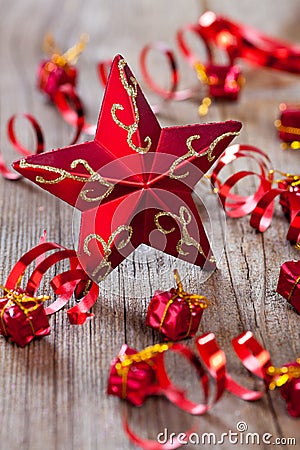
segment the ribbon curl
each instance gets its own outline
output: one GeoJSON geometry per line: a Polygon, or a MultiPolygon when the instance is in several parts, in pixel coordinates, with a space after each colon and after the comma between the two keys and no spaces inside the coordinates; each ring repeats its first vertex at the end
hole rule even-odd
{"type": "Polygon", "coordinates": [[[238,218],[251,214],[250,225],[259,231],[264,232],[270,225],[272,220],[274,209],[274,201],[278,196],[281,205],[285,214],[289,220],[290,224],[287,235],[287,239],[293,243],[299,242],[300,236],[300,198],[298,188],[300,176],[279,171],[271,168],[271,162],[268,156],[261,150],[252,146],[246,145],[234,145],[227,148],[225,152],[218,162],[211,176],[211,181],[223,204],[227,215],[233,218],[238,218]],[[225,181],[221,181],[220,174],[224,167],[241,158],[248,158],[258,164],[258,171],[241,170],[228,177],[225,181]],[[252,195],[244,196],[231,193],[237,183],[248,177],[257,177],[260,183],[252,195]],[[275,179],[276,174],[280,175],[280,179],[275,179]]]}
{"type": "MultiPolygon", "coordinates": [[[[143,403],[147,397],[154,394],[164,396],[175,405],[181,409],[193,415],[201,415],[209,411],[221,398],[226,390],[243,400],[252,401],[262,398],[267,389],[274,389],[274,382],[277,387],[286,386],[291,387],[291,383],[300,379],[300,359],[277,370],[271,363],[270,355],[255,338],[252,332],[246,331],[232,340],[232,346],[237,356],[248,371],[262,380],[264,389],[258,390],[251,390],[236,382],[227,371],[226,364],[226,355],[220,348],[213,333],[206,333],[195,340],[198,356],[187,347],[179,343],[157,344],[153,347],[149,347],[139,353],[132,349],[122,348],[121,354],[112,364],[108,385],[108,393],[114,395],[125,398],[134,403],[135,392],[140,393],[137,383],[140,383],[141,377],[138,371],[138,365],[145,361],[154,373],[154,377],[144,386],[143,397],[139,397],[139,406],[143,403]],[[174,352],[183,357],[195,368],[204,396],[204,403],[196,403],[187,398],[185,391],[172,383],[165,362],[165,357],[168,352],[174,352]],[[208,403],[210,384],[207,372],[215,382],[214,398],[208,403]],[[122,387],[121,391],[117,388],[119,381],[116,377],[116,370],[119,376],[122,387]],[[131,382],[127,383],[129,373],[131,382]],[[130,352],[129,357],[123,354],[130,352]],[[126,370],[126,377],[122,376],[126,370]]],[[[123,418],[125,431],[130,439],[145,449],[149,448],[150,442],[157,448],[164,448],[155,441],[144,440],[138,436],[130,429],[126,414],[123,418]]],[[[289,402],[295,394],[289,390],[289,402]]],[[[281,394],[287,398],[287,390],[281,394]]],[[[288,408],[290,413],[295,415],[295,410],[291,412],[288,408]]],[[[175,448],[179,446],[177,441],[175,448]]]]}
{"type": "MultiPolygon", "coordinates": [[[[81,267],[75,251],[67,249],[54,242],[45,242],[45,237],[43,237],[40,244],[31,249],[20,258],[11,270],[3,287],[6,293],[7,298],[10,303],[5,306],[7,309],[12,303],[17,305],[26,314],[31,312],[31,308],[27,310],[25,306],[25,302],[33,302],[39,306],[41,302],[49,298],[46,296],[36,297],[36,294],[45,273],[52,267],[59,262],[65,260],[69,261],[70,267],[67,271],[60,273],[52,278],[50,284],[58,298],[44,309],[47,316],[54,314],[58,311],[69,301],[73,294],[82,300],[67,311],[68,319],[71,324],[83,324],[87,318],[93,316],[89,311],[96,301],[98,297],[99,289],[98,285],[91,280],[81,267]],[[20,287],[24,274],[29,265],[36,260],[37,264],[30,276],[25,289],[21,291],[20,287]],[[50,255],[46,256],[48,251],[56,251],[50,255]]],[[[34,329],[32,329],[34,336],[35,334],[34,329]]]]}

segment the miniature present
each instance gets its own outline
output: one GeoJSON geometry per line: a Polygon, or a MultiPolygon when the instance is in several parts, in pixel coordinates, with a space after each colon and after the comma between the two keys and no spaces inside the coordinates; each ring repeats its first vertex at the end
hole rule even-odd
{"type": "Polygon", "coordinates": [[[57,58],[49,60],[45,60],[41,62],[38,68],[38,72],[37,79],[38,88],[46,94],[53,100],[53,99],[60,86],[67,84],[71,84],[74,88],[77,80],[77,71],[75,67],[69,64],[63,60],[60,63],[59,55],[57,58]]]}
{"type": "Polygon", "coordinates": [[[14,290],[10,290],[3,288],[6,293],[0,300],[0,334],[10,338],[11,341],[17,343],[20,347],[24,347],[36,337],[46,336],[50,334],[50,328],[43,304],[43,302],[50,297],[44,296],[36,297],[36,298],[28,296],[25,292],[18,289],[14,290]]]}
{"type": "Polygon", "coordinates": [[[277,387],[280,388],[280,392],[287,404],[287,409],[289,414],[294,417],[300,417],[300,357],[294,362],[287,364],[280,368],[275,368],[274,366],[270,366],[267,371],[267,374],[272,377],[269,385],[269,389],[273,390],[277,387]]]}
{"type": "Polygon", "coordinates": [[[175,341],[194,336],[198,329],[201,319],[203,311],[208,305],[208,301],[204,296],[200,295],[190,294],[184,291],[177,270],[175,270],[174,274],[177,284],[177,288],[173,288],[166,292],[160,291],[156,291],[148,307],[146,319],[146,325],[158,330],[164,335],[165,339],[175,341]]]}
{"type": "Polygon", "coordinates": [[[84,50],[88,37],[87,35],[82,35],[79,42],[62,54],[51,34],[46,34],[43,45],[44,52],[49,55],[49,59],[42,61],[39,66],[38,70],[37,81],[39,89],[48,95],[52,101],[54,100],[55,94],[62,85],[69,84],[74,87],[75,87],[77,79],[77,70],[74,65],[77,60],[80,53],[84,50]]]}
{"type": "Polygon", "coordinates": [[[157,344],[152,347],[148,347],[140,352],[138,352],[124,344],[121,349],[117,358],[113,360],[111,367],[108,383],[107,393],[129,401],[136,406],[141,406],[147,397],[157,392],[159,388],[156,382],[155,369],[155,356],[168,348],[168,344],[157,344]]]}
{"type": "Polygon", "coordinates": [[[277,288],[277,292],[285,298],[286,298],[291,305],[295,308],[298,313],[300,313],[300,261],[294,260],[285,262],[281,267],[277,288]]]}
{"type": "Polygon", "coordinates": [[[234,101],[238,99],[238,96],[243,83],[243,78],[239,67],[235,65],[223,65],[209,64],[206,68],[206,74],[208,82],[209,88],[209,95],[214,98],[219,99],[233,100],[234,101]]]}
{"type": "Polygon", "coordinates": [[[279,119],[275,121],[275,125],[277,128],[280,140],[291,145],[295,149],[299,148],[300,132],[300,109],[299,105],[294,105],[280,104],[280,110],[281,114],[279,119]]]}
{"type": "Polygon", "coordinates": [[[281,192],[279,202],[282,208],[282,210],[286,217],[290,220],[291,216],[291,209],[294,208],[294,205],[299,203],[299,207],[295,208],[300,210],[300,176],[296,175],[291,175],[287,174],[288,177],[278,182],[278,188],[286,190],[282,194],[281,192]]]}

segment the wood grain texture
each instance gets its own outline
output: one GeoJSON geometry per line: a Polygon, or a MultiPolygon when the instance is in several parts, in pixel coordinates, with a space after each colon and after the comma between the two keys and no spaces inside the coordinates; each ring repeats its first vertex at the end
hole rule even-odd
{"type": "MultiPolygon", "coordinates": [[[[144,248],[120,265],[101,285],[101,295],[94,309],[95,318],[82,327],[70,326],[64,310],[51,319],[53,333],[22,350],[0,338],[0,356],[2,376],[0,391],[0,450],[128,450],[133,448],[122,431],[120,415],[121,401],[105,394],[110,362],[124,342],[139,349],[158,341],[159,336],[143,325],[147,306],[156,287],[169,288],[173,283],[172,277],[173,259],[144,248]]],[[[96,121],[103,92],[97,80],[96,64],[99,59],[111,57],[117,53],[123,54],[139,78],[138,55],[143,45],[154,40],[164,40],[175,47],[175,33],[180,26],[196,20],[203,7],[201,1],[167,0],[158,3],[142,0],[86,0],[53,0],[41,3],[36,0],[21,2],[1,0],[0,31],[0,146],[7,162],[15,159],[6,136],[6,121],[12,114],[26,111],[36,115],[45,129],[47,149],[66,145],[71,140],[72,130],[62,122],[55,110],[35,89],[35,72],[42,55],[40,47],[45,32],[51,31],[62,47],[69,48],[83,31],[90,34],[90,43],[78,63],[80,74],[79,91],[86,105],[88,120],[96,121]]],[[[228,355],[228,368],[237,379],[250,384],[249,376],[234,356],[230,346],[231,338],[249,328],[271,353],[274,363],[279,365],[300,356],[299,317],[286,302],[275,293],[280,266],[284,261],[297,257],[297,253],[285,239],[288,225],[277,206],[277,212],[271,227],[263,234],[256,233],[249,225],[249,218],[235,220],[227,219],[226,246],[217,271],[203,284],[199,269],[184,263],[175,263],[183,276],[186,289],[206,295],[213,305],[204,315],[199,333],[213,331],[228,355]]],[[[10,268],[25,251],[36,244],[43,229],[47,229],[49,238],[69,247],[73,245],[71,232],[73,212],[71,208],[26,181],[15,183],[0,180],[0,258],[1,281],[5,280],[10,268]]],[[[276,168],[294,172],[299,165],[300,153],[281,150],[273,125],[280,101],[298,101],[300,77],[245,66],[246,85],[238,103],[212,105],[207,121],[238,119],[245,124],[238,142],[257,145],[269,154],[276,168]]],[[[239,420],[247,421],[249,432],[272,433],[274,437],[295,437],[300,444],[299,423],[287,415],[285,405],[278,393],[272,392],[253,405],[227,395],[206,415],[195,420],[198,432],[214,432],[218,434],[235,429],[239,420]]],[[[289,0],[289,9],[283,0],[233,0],[226,2],[206,1],[208,7],[287,39],[299,41],[299,0],[289,0]]],[[[186,431],[192,419],[162,399],[150,399],[142,409],[128,408],[132,426],[142,436],[152,438],[166,426],[172,431],[186,431]]],[[[163,126],[198,122],[197,101],[166,104],[160,121],[163,126]]],[[[184,382],[189,391],[198,392],[194,374],[180,359],[169,359],[170,370],[177,381],[184,382]]],[[[31,133],[25,122],[19,121],[18,136],[27,145],[33,145],[31,133]]],[[[183,87],[196,82],[195,76],[180,58],[183,87]]],[[[159,80],[164,80],[164,66],[160,59],[153,57],[153,65],[159,80]]],[[[226,450],[233,447],[228,443],[214,447],[226,450]]],[[[153,103],[158,99],[145,89],[153,103]]],[[[270,448],[262,445],[250,448],[270,448]]],[[[285,446],[275,446],[279,448],[296,448],[285,446]]]]}

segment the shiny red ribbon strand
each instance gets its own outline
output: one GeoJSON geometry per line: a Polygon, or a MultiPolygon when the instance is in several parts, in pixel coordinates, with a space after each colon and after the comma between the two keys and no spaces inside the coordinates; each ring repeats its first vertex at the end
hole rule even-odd
{"type": "Polygon", "coordinates": [[[274,209],[274,201],[277,197],[288,196],[290,209],[290,223],[286,239],[294,243],[299,241],[300,235],[300,198],[296,193],[289,190],[289,186],[285,188],[280,187],[283,181],[291,182],[293,175],[282,173],[271,168],[271,162],[268,156],[261,150],[252,146],[246,145],[234,145],[227,148],[225,152],[218,162],[211,176],[211,181],[219,195],[228,216],[234,218],[238,218],[251,214],[250,225],[258,231],[263,232],[270,226],[272,220],[274,209]],[[221,181],[219,176],[224,167],[241,158],[246,158],[255,162],[258,166],[258,171],[240,170],[229,176],[225,181],[221,181]],[[248,177],[253,177],[258,178],[259,184],[255,191],[252,195],[244,196],[233,194],[232,191],[239,182],[248,177]],[[285,178],[279,180],[274,180],[274,175],[278,172],[285,178]],[[272,187],[275,182],[278,187],[272,187]]]}
{"type": "MultiPolygon", "coordinates": [[[[21,116],[28,120],[31,125],[36,139],[36,146],[34,150],[30,150],[22,145],[19,141],[16,136],[15,129],[15,122],[18,115],[14,115],[8,120],[7,127],[7,134],[10,142],[15,149],[20,154],[24,156],[28,156],[32,154],[36,154],[44,152],[44,138],[43,133],[41,127],[35,118],[30,114],[25,113],[21,115],[21,116]]],[[[10,180],[20,180],[21,176],[9,170],[6,165],[0,152],[0,172],[5,179],[10,180]]]]}
{"type": "Polygon", "coordinates": [[[106,85],[113,60],[112,59],[108,59],[106,60],[102,60],[97,63],[97,72],[100,83],[104,89],[106,85]]]}
{"type": "MultiPolygon", "coordinates": [[[[162,395],[169,399],[172,403],[181,409],[193,415],[202,415],[211,409],[220,399],[226,390],[243,400],[252,401],[260,399],[264,395],[266,384],[269,379],[267,371],[271,364],[269,353],[261,346],[250,331],[247,331],[232,340],[232,345],[238,357],[247,370],[261,379],[263,383],[263,390],[254,390],[246,388],[238,383],[228,374],[226,366],[226,357],[224,351],[219,346],[213,333],[208,333],[196,338],[196,345],[199,357],[191,350],[183,344],[177,343],[166,345],[167,349],[153,356],[151,360],[151,367],[155,370],[156,380],[154,383],[153,388],[155,387],[155,395],[162,395]],[[185,358],[196,370],[197,376],[200,382],[200,386],[204,394],[204,403],[196,403],[187,398],[184,390],[173,384],[167,370],[164,359],[166,354],[171,351],[185,358]],[[213,399],[208,402],[210,396],[209,387],[209,379],[207,373],[208,372],[215,382],[215,393],[213,399]],[[207,368],[205,372],[203,365],[207,368]]],[[[133,433],[128,424],[127,414],[123,418],[124,429],[130,439],[135,443],[146,449],[151,448],[149,443],[153,443],[153,448],[158,449],[171,448],[173,447],[164,447],[156,441],[144,440],[133,433]]],[[[180,445],[176,442],[176,448],[180,445]]]]}
{"type": "Polygon", "coordinates": [[[175,100],[179,101],[188,99],[194,96],[194,93],[192,89],[178,90],[178,86],[180,81],[180,77],[178,65],[175,55],[171,48],[164,42],[159,41],[146,45],[142,50],[140,56],[140,64],[141,72],[145,82],[151,90],[157,94],[165,100],[175,100]],[[147,60],[149,53],[153,51],[157,51],[164,56],[169,67],[170,79],[170,88],[165,88],[159,86],[150,73],[148,69],[147,60]]]}
{"type": "Polygon", "coordinates": [[[35,295],[43,277],[48,270],[60,261],[69,260],[70,265],[70,269],[53,277],[50,283],[55,293],[58,297],[54,302],[45,308],[46,315],[50,315],[61,309],[71,298],[79,282],[83,283],[80,291],[78,297],[82,297],[79,303],[67,311],[68,317],[71,324],[83,324],[87,318],[93,315],[87,312],[94,304],[98,298],[99,288],[97,284],[93,282],[83,270],[81,266],[74,250],[69,250],[54,242],[43,242],[24,254],[14,266],[8,276],[5,287],[10,290],[18,289],[27,267],[35,260],[39,260],[27,283],[25,292],[31,296],[35,295]],[[46,252],[57,250],[50,255],[45,257],[46,252]]]}
{"type": "Polygon", "coordinates": [[[187,31],[192,31],[209,46],[213,44],[227,53],[230,61],[232,62],[239,58],[243,59],[253,64],[278,70],[294,73],[300,73],[300,46],[292,43],[287,43],[266,35],[252,27],[240,24],[223,16],[219,16],[210,11],[206,11],[199,19],[197,24],[190,24],[180,30],[177,36],[179,46],[187,60],[192,64],[198,60],[197,56],[187,44],[185,40],[184,36],[187,31]]]}
{"type": "Polygon", "coordinates": [[[70,84],[66,84],[59,87],[56,92],[53,98],[54,103],[62,117],[66,122],[75,128],[75,135],[70,145],[75,144],[78,140],[82,132],[90,135],[94,135],[96,130],[96,125],[88,123],[85,119],[84,107],[81,100],[74,87],[70,84]]]}
{"type": "MultiPolygon", "coordinates": [[[[96,128],[96,126],[86,123],[83,109],[81,101],[74,90],[71,85],[64,85],[59,88],[54,97],[55,103],[65,121],[75,127],[75,135],[70,144],[71,145],[75,144],[83,131],[89,134],[93,134],[96,128]],[[70,102],[72,103],[73,107],[71,107],[70,102]]],[[[21,144],[16,135],[15,130],[15,123],[18,115],[14,115],[8,120],[7,127],[7,132],[9,140],[11,144],[20,155],[27,156],[41,153],[45,151],[44,134],[40,125],[34,116],[27,113],[21,114],[31,125],[35,136],[36,145],[34,149],[30,149],[21,144]]],[[[0,152],[0,172],[5,179],[10,180],[18,180],[22,177],[9,170],[0,152]]]]}
{"type": "MultiPolygon", "coordinates": [[[[141,72],[144,81],[151,91],[155,93],[164,100],[163,102],[170,100],[182,101],[193,97],[195,93],[193,89],[188,89],[178,90],[178,86],[180,81],[180,77],[178,63],[174,53],[170,47],[164,42],[159,41],[146,45],[141,51],[139,60],[141,72]],[[169,88],[164,88],[158,84],[150,73],[148,66],[148,59],[149,53],[154,51],[158,52],[165,57],[169,70],[169,88]]],[[[108,79],[109,71],[113,60],[102,60],[97,65],[97,71],[100,83],[105,88],[108,79]]],[[[157,104],[151,106],[156,115],[161,111],[163,103],[157,104]]]]}

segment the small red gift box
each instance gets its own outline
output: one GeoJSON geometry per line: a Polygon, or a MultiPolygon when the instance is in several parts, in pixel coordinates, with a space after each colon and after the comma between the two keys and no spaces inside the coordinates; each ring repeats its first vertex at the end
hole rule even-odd
{"type": "Polygon", "coordinates": [[[59,62],[55,62],[51,60],[47,60],[40,63],[38,70],[38,75],[37,80],[39,89],[48,95],[52,99],[53,99],[59,87],[65,84],[70,84],[75,87],[77,79],[77,69],[73,66],[66,63],[60,65],[59,62]]]}
{"type": "Polygon", "coordinates": [[[40,297],[34,298],[26,295],[26,293],[19,290],[7,290],[6,295],[0,299],[0,334],[10,338],[10,339],[21,347],[23,347],[34,339],[35,337],[49,335],[50,333],[50,328],[43,304],[44,299],[45,301],[49,297],[40,297]]]}
{"type": "Polygon", "coordinates": [[[277,292],[281,295],[288,300],[298,313],[300,313],[300,261],[294,260],[285,262],[281,267],[277,288],[277,292]]]}
{"type": "MultiPolygon", "coordinates": [[[[280,119],[275,121],[275,125],[278,130],[280,140],[287,143],[292,143],[294,140],[296,144],[300,139],[300,107],[296,105],[291,105],[281,104],[280,107],[281,114],[280,115],[280,119]]],[[[297,145],[295,148],[299,148],[297,145]]]]}
{"type": "MultiPolygon", "coordinates": [[[[278,181],[278,187],[287,191],[280,194],[280,198],[279,202],[282,208],[283,212],[290,221],[291,208],[291,197],[292,195],[294,200],[299,197],[299,207],[300,205],[300,177],[295,175],[285,179],[278,181]]],[[[294,201],[292,203],[296,203],[294,201]]]]}
{"type": "Polygon", "coordinates": [[[149,395],[153,394],[155,387],[155,381],[154,360],[152,357],[151,352],[147,353],[147,348],[142,352],[138,352],[124,344],[121,348],[119,355],[112,363],[108,383],[107,394],[118,396],[119,398],[126,399],[136,406],[141,406],[149,395]]]}
{"type": "Polygon", "coordinates": [[[193,295],[183,291],[182,285],[177,271],[175,269],[174,273],[177,283],[177,287],[165,292],[161,291],[156,291],[148,307],[146,319],[146,325],[147,325],[162,332],[166,340],[176,341],[185,338],[194,336],[198,329],[204,308],[208,307],[208,301],[204,296],[198,295],[193,295]]]}
{"type": "Polygon", "coordinates": [[[209,64],[206,68],[206,75],[208,80],[209,90],[209,95],[214,98],[218,99],[237,100],[242,84],[242,78],[240,70],[238,66],[233,65],[221,65],[209,64]]]}
{"type": "Polygon", "coordinates": [[[280,368],[278,368],[271,366],[267,369],[267,374],[271,376],[271,381],[269,384],[269,388],[272,390],[278,387],[281,395],[285,400],[287,404],[287,409],[289,414],[294,417],[300,417],[300,358],[295,361],[296,362],[289,363],[280,368]]]}
{"type": "Polygon", "coordinates": [[[299,362],[295,362],[287,365],[286,366],[292,374],[291,379],[287,382],[280,388],[280,392],[282,396],[285,400],[287,404],[287,409],[290,415],[294,417],[300,417],[300,359],[299,362]]]}

